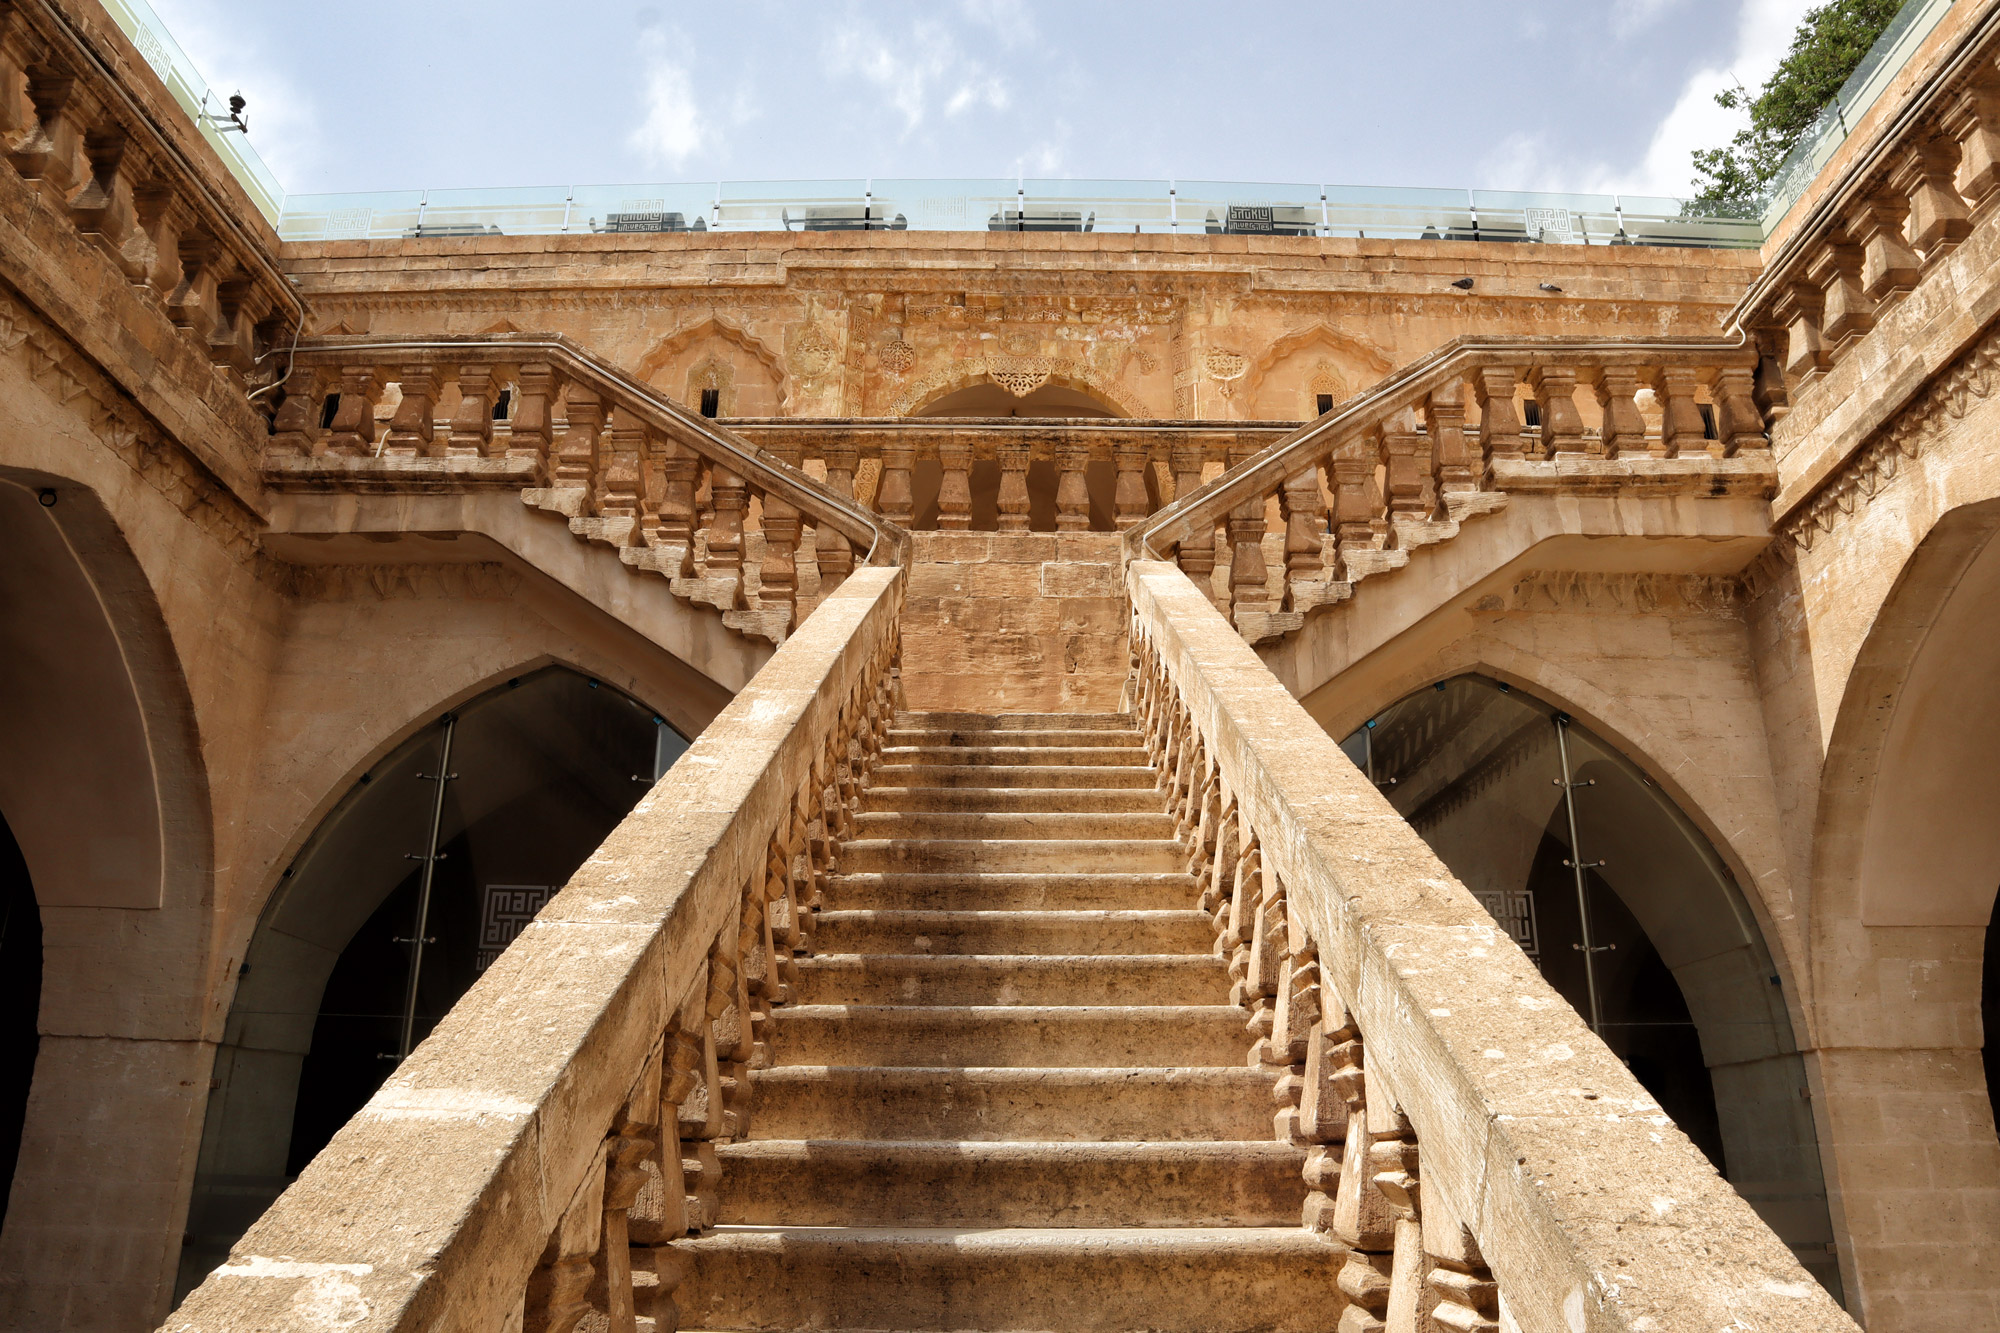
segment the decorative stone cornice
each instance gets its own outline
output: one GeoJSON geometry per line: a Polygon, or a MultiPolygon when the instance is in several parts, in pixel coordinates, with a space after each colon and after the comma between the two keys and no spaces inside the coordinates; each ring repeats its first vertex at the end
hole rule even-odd
{"type": "Polygon", "coordinates": [[[1741,615],[1744,599],[1744,581],[1734,576],[1652,573],[1608,573],[1593,571],[1536,570],[1514,583],[1505,600],[1504,610],[1515,612],[1540,612],[1553,611],[1626,614],[1689,614],[1726,617],[1741,615]]]}
{"type": "Polygon", "coordinates": [[[317,602],[369,600],[382,601],[428,599],[458,601],[510,601],[524,582],[520,572],[500,562],[345,564],[302,565],[270,561],[268,579],[289,597],[317,602]]]}

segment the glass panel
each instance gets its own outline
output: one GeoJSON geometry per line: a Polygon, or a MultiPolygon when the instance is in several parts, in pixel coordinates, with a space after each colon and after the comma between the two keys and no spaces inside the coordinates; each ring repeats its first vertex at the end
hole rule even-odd
{"type": "Polygon", "coordinates": [[[314,241],[355,239],[391,239],[401,237],[416,226],[423,209],[424,191],[392,191],[388,192],[289,196],[278,226],[281,241],[314,241]]]}
{"type": "Polygon", "coordinates": [[[1176,230],[1218,234],[1274,235],[1320,235],[1325,218],[1322,189],[1316,185],[1243,182],[1179,181],[1175,182],[1176,230]]]}
{"type": "Polygon", "coordinates": [[[712,225],[718,186],[713,182],[686,184],[664,184],[654,183],[577,186],[570,191],[569,209],[565,230],[571,233],[645,233],[707,231],[712,225]]]}
{"type": "Polygon", "coordinates": [[[820,181],[724,182],[719,186],[719,199],[713,224],[719,230],[748,231],[865,230],[873,220],[864,179],[820,181]]]}
{"type": "Polygon", "coordinates": [[[568,187],[544,187],[437,190],[425,192],[423,216],[404,234],[441,237],[488,234],[522,235],[555,233],[562,229],[570,208],[568,187]]]}
{"type": "Polygon", "coordinates": [[[870,182],[876,211],[890,228],[929,231],[983,231],[1004,212],[1017,207],[1017,182],[1012,179],[989,178],[943,179],[878,178],[870,182]]]}
{"type": "Polygon", "coordinates": [[[1021,183],[1022,202],[1009,208],[1002,220],[1007,229],[1135,232],[1162,232],[1170,229],[1172,213],[1168,181],[1026,179],[1021,183]]]}

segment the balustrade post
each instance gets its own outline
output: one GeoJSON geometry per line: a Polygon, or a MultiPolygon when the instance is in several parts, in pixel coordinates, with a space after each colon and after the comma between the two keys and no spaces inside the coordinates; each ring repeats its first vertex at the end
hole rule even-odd
{"type": "Polygon", "coordinates": [[[1750,367],[1723,367],[1714,371],[1708,382],[1717,421],[1717,431],[1723,456],[1737,456],[1744,452],[1768,449],[1768,442],[1764,428],[1764,418],[1755,401],[1754,386],[1754,369],[1750,367]]]}
{"type": "Polygon", "coordinates": [[[1280,508],[1286,523],[1286,600],[1289,605],[1298,585],[1314,580],[1324,572],[1323,538],[1326,528],[1326,503],[1321,489],[1318,464],[1311,464],[1287,479],[1280,490],[1280,508]]]}
{"type": "Polygon", "coordinates": [[[1905,240],[1904,227],[1910,211],[1908,200],[1899,194],[1884,190],[1868,198],[1862,205],[1855,231],[1863,247],[1862,281],[1864,293],[1878,303],[1891,294],[1914,286],[1921,273],[1921,263],[1905,240]]]}
{"type": "Polygon", "coordinates": [[[147,183],[134,190],[133,200],[138,222],[138,233],[134,243],[143,253],[143,273],[132,279],[134,285],[147,288],[150,294],[162,301],[179,287],[180,277],[179,238],[190,222],[187,206],[169,187],[159,183],[147,183]]]}
{"type": "Polygon", "coordinates": [[[1471,1230],[1436,1191],[1425,1191],[1421,1211],[1421,1240],[1427,1266],[1425,1285],[1436,1301],[1431,1312],[1432,1327],[1460,1333],[1499,1333],[1498,1310],[1498,1287],[1471,1230]]]}
{"type": "Polygon", "coordinates": [[[654,1161],[662,1137],[659,1123],[661,1062],[657,1051],[648,1060],[628,1102],[622,1107],[606,1143],[601,1259],[595,1266],[602,1278],[602,1308],[606,1314],[609,1333],[637,1333],[632,1273],[629,1210],[636,1204],[647,1181],[646,1166],[654,1161]]]}
{"type": "Polygon", "coordinates": [[[181,231],[177,239],[178,282],[162,302],[170,320],[186,332],[205,350],[218,317],[217,300],[220,260],[217,242],[196,224],[181,231]]]}
{"type": "Polygon", "coordinates": [[[445,456],[470,458],[489,455],[492,451],[492,390],[493,366],[489,363],[465,363],[458,368],[458,387],[462,398],[451,420],[445,456]]]}
{"type": "Polygon", "coordinates": [[[439,389],[439,378],[434,367],[422,365],[404,366],[399,372],[402,397],[390,421],[382,450],[382,456],[409,458],[434,454],[434,412],[439,389]]]}
{"type": "Polygon", "coordinates": [[[1981,214],[1996,197],[2000,197],[2000,80],[1990,65],[1973,83],[1958,94],[1944,117],[1944,129],[1956,139],[1960,150],[1955,187],[1969,202],[1972,214],[1981,214]]]}
{"type": "Polygon", "coordinates": [[[882,446],[882,470],[875,508],[891,522],[907,528],[913,520],[914,511],[911,475],[915,454],[914,446],[900,439],[893,438],[882,446]]]}
{"type": "Polygon", "coordinates": [[[1478,491],[1479,481],[1464,434],[1465,413],[1462,382],[1454,382],[1431,392],[1425,399],[1425,420],[1431,446],[1431,469],[1438,496],[1478,491]]]}
{"type": "Polygon", "coordinates": [[[596,1157],[577,1192],[564,1211],[525,1287],[523,1333],[570,1333],[591,1311],[590,1293],[597,1274],[595,1258],[601,1251],[606,1154],[606,1145],[600,1144],[596,1157]]]}
{"type": "Polygon", "coordinates": [[[339,456],[361,457],[372,455],[375,439],[375,405],[382,391],[372,366],[343,366],[340,372],[339,400],[327,428],[326,453],[339,456]]]}
{"type": "Polygon", "coordinates": [[[1517,382],[1517,370],[1512,367],[1484,367],[1475,371],[1473,377],[1475,396],[1481,412],[1480,438],[1483,461],[1489,467],[1496,460],[1523,457],[1525,448],[1520,419],[1515,407],[1514,395],[1517,382]]]}
{"type": "Polygon", "coordinates": [[[1907,234],[1910,244],[1922,253],[1924,267],[1928,269],[1968,235],[1971,229],[1969,212],[1954,183],[1960,150],[1955,138],[1937,137],[1914,146],[1905,153],[1891,176],[1890,187],[1906,196],[1909,208],[1907,234]]]}
{"type": "Polygon", "coordinates": [[[1660,402],[1662,413],[1661,442],[1665,457],[1694,456],[1709,452],[1712,443],[1720,453],[1720,441],[1708,441],[1696,397],[1699,373],[1695,368],[1668,366],[1653,371],[1651,386],[1660,402]]]}
{"type": "MultiPolygon", "coordinates": [[[[606,428],[599,436],[599,459],[592,510],[598,517],[636,519],[640,511],[640,456],[646,431],[646,425],[631,408],[620,406],[614,409],[606,428]]],[[[460,437],[456,420],[453,431],[454,442],[460,437]]]]}
{"type": "Polygon", "coordinates": [[[1593,385],[1601,413],[1601,438],[1603,454],[1607,459],[1626,456],[1643,457],[1647,452],[1645,422],[1635,403],[1635,396],[1640,386],[1640,374],[1635,368],[1606,366],[1599,371],[1593,385]]]}
{"type": "Polygon", "coordinates": [[[670,578],[691,574],[694,543],[695,497],[700,461],[699,456],[688,446],[669,436],[660,441],[658,452],[660,480],[659,522],[652,541],[659,554],[661,568],[670,578]]]}
{"type": "Polygon", "coordinates": [[[69,212],[79,232],[96,242],[132,282],[143,278],[146,266],[142,246],[134,246],[138,224],[125,162],[130,146],[121,133],[86,136],[85,149],[88,171],[86,183],[69,203],[69,212]]]}
{"type": "Polygon", "coordinates": [[[711,462],[709,472],[711,498],[714,514],[708,529],[707,558],[704,573],[712,577],[735,579],[734,605],[741,607],[745,601],[741,578],[744,512],[747,507],[747,491],[742,479],[719,463],[711,462]]]}
{"type": "Polygon", "coordinates": [[[1821,289],[1820,336],[1825,343],[1836,345],[1873,327],[1876,305],[1865,293],[1862,278],[1864,252],[1861,246],[1849,242],[1837,232],[1836,239],[1825,246],[1806,268],[1805,280],[1821,289]]]}
{"type": "Polygon", "coordinates": [[[1116,473],[1114,500],[1116,529],[1124,531],[1144,520],[1149,511],[1144,474],[1149,457],[1146,444],[1122,441],[1113,450],[1116,473]]]}
{"type": "Polygon", "coordinates": [[[507,452],[508,459],[531,460],[535,465],[535,479],[539,485],[549,473],[553,438],[551,420],[551,409],[557,390],[557,377],[552,364],[544,362],[527,362],[519,370],[519,395],[507,452]]]}
{"type": "MultiPolygon", "coordinates": [[[[815,546],[823,596],[834,591],[852,571],[855,553],[847,537],[824,521],[815,524],[815,546]]],[[[823,451],[828,489],[850,501],[854,495],[854,473],[858,463],[858,450],[851,444],[828,445],[823,451]]]]}
{"type": "Polygon", "coordinates": [[[997,497],[997,530],[1003,532],[1024,532],[1029,530],[1030,508],[1027,481],[1032,452],[1031,443],[1007,441],[998,445],[996,451],[1001,473],[997,497]]]}
{"type": "Polygon", "coordinates": [[[246,376],[255,364],[256,328],[270,311],[270,301],[231,260],[229,278],[219,284],[216,291],[216,320],[209,337],[206,350],[212,362],[246,376]]]}
{"type": "Polygon", "coordinates": [[[601,397],[593,390],[572,382],[566,393],[566,428],[557,453],[553,480],[556,487],[590,488],[597,464],[598,438],[604,419],[601,397]]]}
{"type": "Polygon", "coordinates": [[[938,502],[939,510],[937,525],[940,530],[958,531],[967,530],[971,527],[970,471],[973,463],[973,449],[970,441],[954,435],[939,446],[939,455],[942,472],[938,502]]]}
{"type": "Polygon", "coordinates": [[[1830,369],[1832,360],[1819,331],[1824,296],[1817,285],[1797,281],[1777,295],[1773,305],[1773,317],[1785,328],[1786,344],[1782,370],[1787,376],[1798,379],[1830,369]]]}
{"type": "Polygon", "coordinates": [[[266,450],[269,455],[316,457],[322,452],[318,419],[324,377],[318,367],[295,366],[273,418],[273,432],[266,450]]]}
{"type": "Polygon", "coordinates": [[[1064,441],[1055,448],[1055,460],[1059,475],[1056,499],[1057,508],[1056,527],[1057,532],[1073,532],[1088,531],[1090,526],[1087,469],[1090,457],[1088,447],[1064,441]]]}
{"type": "Polygon", "coordinates": [[[1391,534],[1397,521],[1414,521],[1426,519],[1435,506],[1435,497],[1430,488],[1429,470],[1423,455],[1426,442],[1424,436],[1418,433],[1413,411],[1406,409],[1391,415],[1378,436],[1384,484],[1383,527],[1377,530],[1385,538],[1391,534]]]}
{"type": "MultiPolygon", "coordinates": [[[[1200,591],[1214,603],[1217,599],[1213,577],[1216,559],[1214,530],[1212,524],[1204,531],[1199,526],[1179,543],[1176,556],[1179,566],[1200,591]]],[[[1169,462],[1174,480],[1175,500],[1183,499],[1199,488],[1206,454],[1200,446],[1176,445],[1171,448],[1169,462]]]]}
{"type": "MultiPolygon", "coordinates": [[[[760,600],[768,605],[783,605],[789,613],[795,613],[798,581],[796,553],[801,531],[801,517],[796,507],[767,491],[761,494],[764,553],[760,566],[760,600]]],[[[795,616],[787,624],[795,623],[795,616]]]]}
{"type": "Polygon", "coordinates": [[[1574,400],[1578,379],[1576,370],[1570,367],[1537,365],[1529,371],[1528,383],[1539,409],[1542,456],[1551,459],[1601,456],[1601,442],[1596,449],[1586,448],[1582,420],[1574,400]]]}
{"type": "Polygon", "coordinates": [[[1376,456],[1349,445],[1336,452],[1330,464],[1334,495],[1333,528],[1341,564],[1339,578],[1353,581],[1346,562],[1355,553],[1377,549],[1375,520],[1381,506],[1376,480],[1376,456]]]}

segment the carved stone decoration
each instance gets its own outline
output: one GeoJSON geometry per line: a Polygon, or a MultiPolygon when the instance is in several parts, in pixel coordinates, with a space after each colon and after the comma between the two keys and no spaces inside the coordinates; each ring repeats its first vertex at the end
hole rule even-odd
{"type": "Polygon", "coordinates": [[[817,325],[808,325],[798,336],[792,346],[789,358],[792,370],[802,377],[813,378],[827,373],[835,363],[836,349],[833,342],[817,325]]]}
{"type": "Polygon", "coordinates": [[[1059,367],[1052,359],[1040,357],[1008,357],[1004,358],[988,358],[987,375],[1016,398],[1023,398],[1045,384],[1059,367]]]}
{"type": "Polygon", "coordinates": [[[1204,364],[1209,378],[1224,386],[1225,393],[1230,392],[1228,387],[1247,373],[1250,363],[1248,357],[1233,351],[1217,349],[1207,352],[1204,364]]]}
{"type": "Polygon", "coordinates": [[[900,376],[907,373],[914,366],[916,354],[914,347],[899,335],[883,346],[880,355],[880,361],[883,368],[892,374],[900,376]]]}

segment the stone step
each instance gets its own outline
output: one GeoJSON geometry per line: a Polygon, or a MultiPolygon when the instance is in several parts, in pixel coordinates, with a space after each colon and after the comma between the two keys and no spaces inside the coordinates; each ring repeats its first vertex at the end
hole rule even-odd
{"type": "Polygon", "coordinates": [[[1272,1076],[1240,1062],[1231,1067],[1155,1068],[981,1068],[814,1066],[793,1065],[753,1071],[751,1140],[944,1140],[974,1142],[1017,1141],[1130,1141],[1137,1135],[1154,1142],[1264,1139],[1271,1136],[1274,1110],[1272,1076]]]}
{"type": "Polygon", "coordinates": [[[918,788],[1057,788],[1142,790],[1157,794],[1158,774],[1153,768],[1123,764],[1111,765],[1090,764],[1068,765],[1040,764],[989,765],[901,762],[886,760],[871,774],[874,785],[918,788]]]}
{"type": "Polygon", "coordinates": [[[768,1028],[776,1064],[960,1067],[1174,1067],[1243,1065],[1254,1040],[1246,1029],[1246,1014],[1234,1005],[1212,1004],[1159,1006],[786,1005],[773,1010],[768,1028]]]}
{"type": "Polygon", "coordinates": [[[830,910],[819,913],[814,944],[825,953],[896,953],[940,956],[993,954],[1032,955],[1203,953],[1210,949],[1215,929],[1206,915],[1192,908],[1179,910],[1015,911],[830,910]]]}
{"type": "Polygon", "coordinates": [[[1142,746],[1020,746],[1010,745],[964,746],[888,746],[882,749],[880,762],[886,765],[937,766],[1052,766],[1144,767],[1151,761],[1142,746]]]}
{"type": "Polygon", "coordinates": [[[1175,824],[1163,811],[1148,812],[1119,812],[882,811],[862,813],[856,817],[855,841],[878,839],[913,840],[1048,840],[1053,842],[1083,840],[1173,840],[1175,824]]]}
{"type": "Polygon", "coordinates": [[[1012,730],[1004,732],[963,729],[924,729],[893,727],[886,732],[885,746],[899,748],[975,748],[1131,748],[1144,747],[1143,734],[1135,730],[1120,730],[1056,728],[1045,730],[1012,730]]]}
{"type": "Polygon", "coordinates": [[[1150,786],[1130,789],[950,787],[903,787],[873,786],[862,793],[863,812],[907,812],[1070,813],[1078,814],[1113,813],[1163,815],[1164,798],[1150,786]]]}
{"type": "Polygon", "coordinates": [[[1198,900],[1193,876],[1183,871],[1136,873],[879,872],[834,874],[827,881],[827,902],[834,909],[881,910],[1132,910],[1185,909],[1198,900]]]}
{"type": "Polygon", "coordinates": [[[720,1220],[724,1224],[875,1227],[1226,1227],[1298,1225],[1306,1191],[1302,1150],[1268,1140],[1249,1142],[976,1143],[905,1141],[755,1141],[718,1147],[723,1169],[720,1220]]]}
{"type": "Polygon", "coordinates": [[[905,712],[897,713],[892,720],[892,727],[899,729],[993,732],[1051,730],[1098,730],[1131,731],[1137,726],[1134,714],[1034,713],[989,714],[946,712],[905,712]]]}
{"type": "Polygon", "coordinates": [[[1185,868],[1188,859],[1177,842],[1167,839],[1087,840],[1005,839],[901,839],[869,838],[850,840],[842,845],[837,865],[842,875],[880,872],[969,873],[1085,872],[1166,873],[1185,868]]]}
{"type": "Polygon", "coordinates": [[[1153,1333],[1211,1333],[1219,1329],[1255,1329],[1275,1333],[1331,1329],[1344,1302],[1336,1284],[1341,1251],[1327,1241],[1294,1226],[1263,1228],[1093,1229],[727,1228],[673,1244],[688,1274],[673,1296],[683,1329],[1060,1330],[1076,1333],[1149,1330],[1153,1333]]]}
{"type": "Polygon", "coordinates": [[[798,1005],[1051,1006],[1206,1005],[1226,999],[1229,986],[1225,961],[1204,953],[1173,955],[968,955],[933,957],[908,954],[825,954],[798,961],[794,998],[798,1005]]]}

